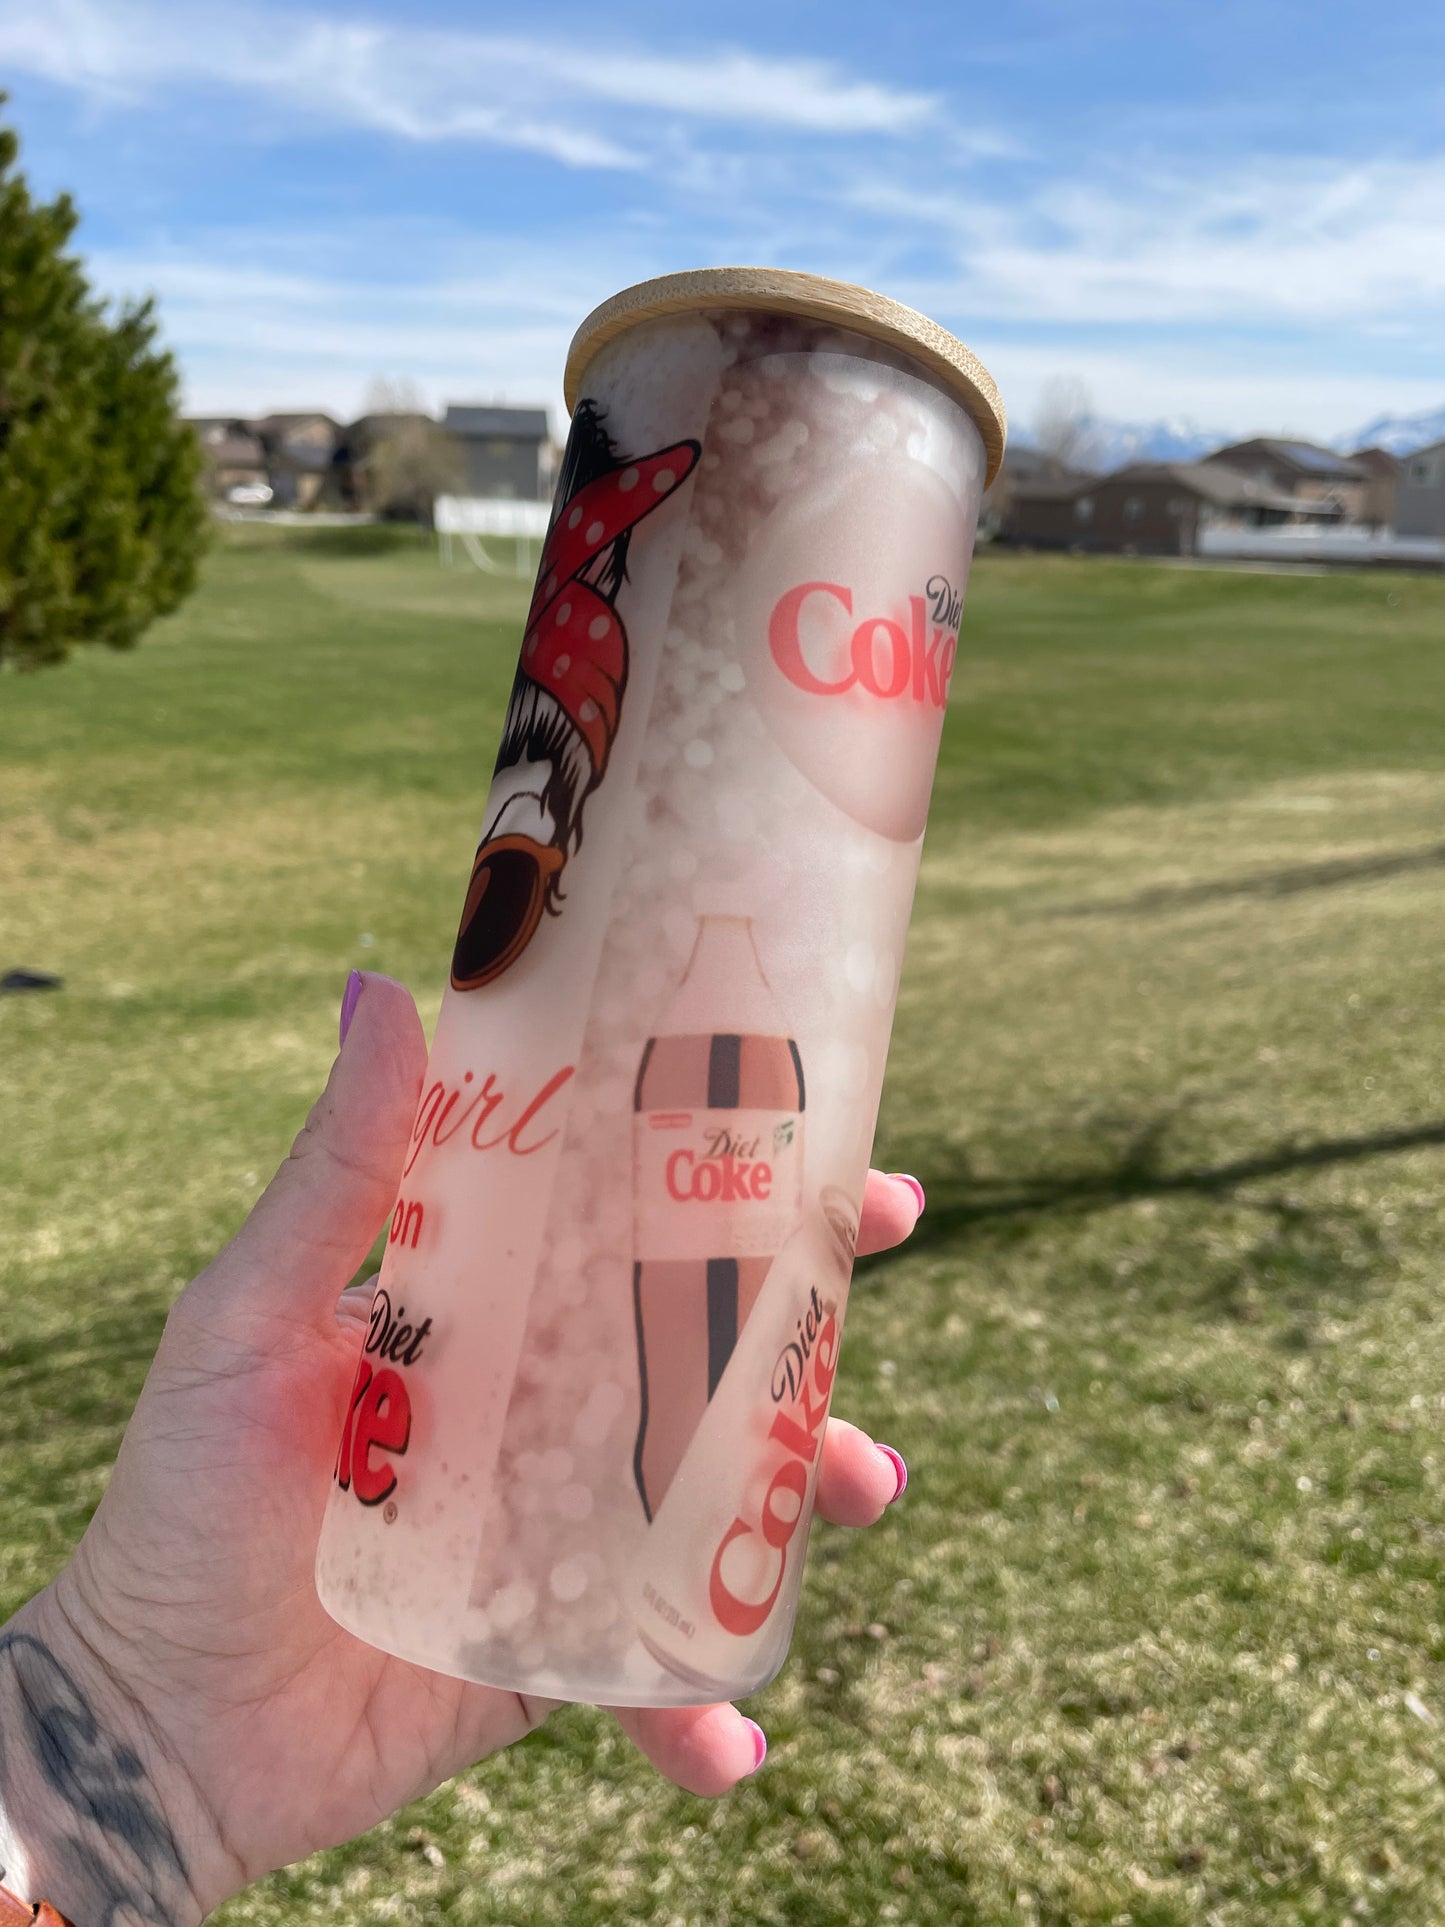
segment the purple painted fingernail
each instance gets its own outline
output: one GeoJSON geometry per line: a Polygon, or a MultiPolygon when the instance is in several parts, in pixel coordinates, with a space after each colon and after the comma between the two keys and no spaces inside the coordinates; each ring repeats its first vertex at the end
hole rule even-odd
{"type": "Polygon", "coordinates": [[[349,974],[342,1001],[339,1024],[339,1043],[344,1044],[364,987],[364,978],[361,972],[354,969],[349,974]]]}
{"type": "Polygon", "coordinates": [[[888,1458],[893,1468],[897,1482],[895,1491],[889,1503],[895,1502],[904,1492],[908,1483],[908,1469],[902,1456],[891,1446],[879,1443],[877,1449],[888,1458]]]}
{"type": "Polygon", "coordinates": [[[921,1215],[926,1205],[926,1195],[922,1183],[915,1177],[909,1174],[901,1173],[890,1174],[892,1181],[905,1184],[911,1188],[916,1196],[918,1213],[921,1215]]]}
{"type": "Polygon", "coordinates": [[[767,1740],[762,1728],[754,1721],[744,1716],[745,1723],[751,1730],[754,1741],[755,1759],[751,1772],[756,1773],[762,1765],[767,1753],[767,1740]]]}

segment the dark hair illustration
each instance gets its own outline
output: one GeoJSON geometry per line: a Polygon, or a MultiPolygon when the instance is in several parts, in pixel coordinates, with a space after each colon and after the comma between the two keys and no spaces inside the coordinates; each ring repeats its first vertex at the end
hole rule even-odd
{"type": "MultiPolygon", "coordinates": [[[[601,476],[622,467],[630,458],[616,449],[604,425],[602,411],[592,399],[583,398],[575,412],[560,475],[552,523],[580,489],[601,476]]],[[[612,543],[582,577],[609,601],[613,601],[626,576],[626,556],[631,533],[627,530],[612,543]]]]}
{"type": "MultiPolygon", "coordinates": [[[[551,763],[551,773],[540,798],[556,828],[558,847],[570,854],[580,848],[582,840],[581,806],[597,781],[585,743],[555,697],[519,672],[513,686],[496,766],[497,772],[522,762],[551,763]]],[[[554,915],[561,899],[560,870],[547,878],[546,907],[554,915]]]]}

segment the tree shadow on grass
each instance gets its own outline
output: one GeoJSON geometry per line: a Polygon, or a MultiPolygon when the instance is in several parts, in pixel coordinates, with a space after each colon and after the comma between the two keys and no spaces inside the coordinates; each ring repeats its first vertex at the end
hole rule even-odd
{"type": "Polygon", "coordinates": [[[1051,907],[1040,914],[1050,919],[1113,917],[1165,913],[1220,901],[1255,898],[1273,900],[1318,890],[1386,879],[1415,872],[1445,868],[1445,842],[1419,848],[1364,857],[1342,858],[1190,884],[1157,886],[1124,898],[1051,907]]]}
{"type": "Polygon", "coordinates": [[[1168,1113],[1139,1125],[1114,1161],[1099,1170],[1023,1177],[978,1178],[955,1170],[928,1181],[929,1207],[912,1239],[912,1249],[951,1241],[977,1227],[1012,1218],[1033,1218],[1048,1212],[1087,1213],[1131,1202],[1175,1196],[1228,1197],[1244,1185],[1269,1178],[1337,1166],[1416,1149],[1445,1146],[1445,1118],[1388,1131],[1302,1143],[1287,1141],[1267,1150],[1209,1166],[1164,1167],[1164,1150],[1174,1118],[1168,1113]]]}
{"type": "Polygon", "coordinates": [[[28,1497],[37,1505],[61,1503],[72,1496],[74,1477],[111,1462],[158,1344],[167,1314],[162,1304],[134,1304],[127,1309],[80,1309],[68,1328],[14,1337],[0,1347],[0,1374],[7,1393],[0,1405],[0,1451],[44,1448],[26,1458],[24,1477],[28,1497]]]}
{"type": "MultiPolygon", "coordinates": [[[[1212,1165],[1169,1166],[1165,1153],[1177,1110],[1129,1125],[1113,1156],[1097,1169],[980,1179],[962,1165],[926,1176],[929,1204],[907,1248],[921,1254],[981,1244],[1014,1244],[1051,1222],[1081,1219],[1131,1203],[1195,1200],[1256,1221],[1227,1252],[1206,1251],[1194,1225],[1162,1227],[1157,1252],[1142,1259],[1122,1258],[1109,1279],[1128,1278],[1135,1292],[1154,1284],[1153,1294],[1248,1319],[1259,1316],[1261,1294],[1304,1315],[1359,1296],[1394,1260],[1369,1211],[1337,1202],[1313,1202],[1259,1187],[1280,1179],[1424,1148],[1445,1147],[1445,1118],[1385,1131],[1302,1142],[1292,1140],[1212,1165]]],[[[1293,1337],[1308,1343],[1307,1326],[1297,1323],[1293,1337]]],[[[1073,1289],[1089,1276],[1084,1267],[1070,1280],[1073,1289]]]]}

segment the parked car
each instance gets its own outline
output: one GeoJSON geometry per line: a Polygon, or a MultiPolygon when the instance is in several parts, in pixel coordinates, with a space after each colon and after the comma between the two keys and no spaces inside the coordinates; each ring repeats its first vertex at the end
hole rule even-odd
{"type": "Polygon", "coordinates": [[[249,507],[265,507],[273,501],[273,490],[268,484],[260,482],[249,482],[235,485],[228,490],[226,499],[231,505],[249,507]]]}

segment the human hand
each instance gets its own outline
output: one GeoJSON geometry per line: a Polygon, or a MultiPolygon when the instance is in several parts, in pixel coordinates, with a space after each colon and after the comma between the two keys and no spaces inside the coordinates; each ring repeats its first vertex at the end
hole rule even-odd
{"type": "MultiPolygon", "coordinates": [[[[34,1727],[37,1759],[64,1811],[16,1790],[13,1745],[0,1789],[0,1845],[6,1817],[28,1858],[30,1884],[78,1919],[193,1920],[263,1873],[356,1834],[541,1722],[554,1704],[441,1676],[368,1647],[333,1623],[315,1595],[313,1562],[338,1439],[366,1321],[369,1289],[344,1290],[391,1210],[426,1063],[423,1030],[409,994],[388,978],[368,976],[328,1084],[283,1166],[232,1242],[175,1303],[103,1500],[70,1565],[0,1636],[21,1714],[34,1727]],[[85,1813],[105,1849],[88,1868],[76,1852],[85,1813]],[[71,1763],[44,1764],[57,1731],[71,1763]]],[[[619,1711],[618,1720],[662,1773],[696,1794],[721,1794],[762,1763],[762,1732],[730,1705],[619,1711]]],[[[822,1516],[851,1527],[873,1523],[903,1488],[902,1460],[849,1424],[829,1421],[816,1494],[822,1516]]],[[[876,1252],[908,1236],[922,1204],[915,1182],[869,1174],[858,1248],[876,1252]]]]}

